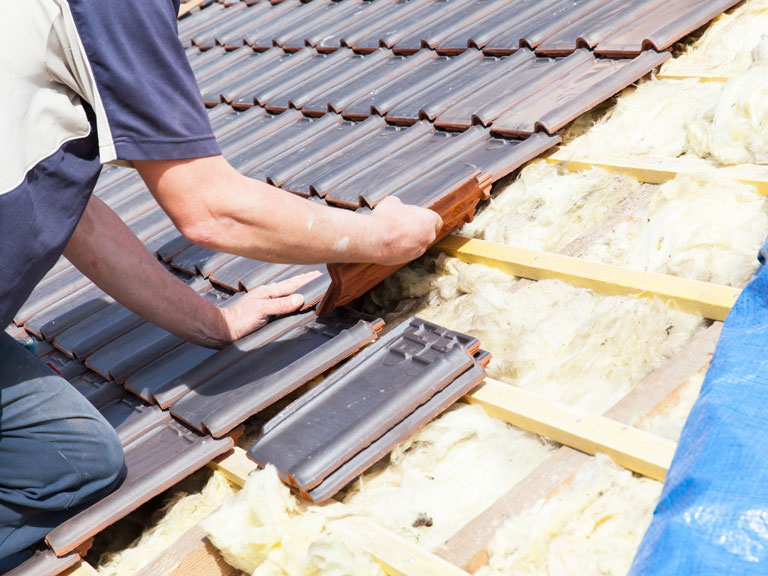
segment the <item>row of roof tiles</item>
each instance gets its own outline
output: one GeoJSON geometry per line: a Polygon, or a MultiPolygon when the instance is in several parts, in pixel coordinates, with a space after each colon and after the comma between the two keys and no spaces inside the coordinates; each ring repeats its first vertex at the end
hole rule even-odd
{"type": "Polygon", "coordinates": [[[434,51],[423,49],[410,56],[395,55],[389,48],[362,55],[344,47],[329,55],[308,47],[291,54],[278,47],[261,52],[242,48],[234,50],[215,49],[207,52],[189,51],[190,61],[198,77],[204,101],[211,107],[225,101],[237,108],[259,106],[270,112],[279,113],[294,107],[308,116],[320,116],[334,111],[346,119],[360,121],[374,115],[385,117],[388,123],[409,125],[423,119],[433,121],[436,127],[462,131],[475,124],[492,127],[494,132],[507,136],[525,136],[542,129],[553,134],[575,117],[634,82],[665,61],[670,54],[647,51],[633,59],[615,60],[597,58],[590,50],[580,49],[563,58],[539,57],[530,49],[521,49],[511,56],[499,58],[485,56],[478,49],[469,49],[458,56],[439,56],[434,51]]]}
{"type": "Polygon", "coordinates": [[[635,56],[645,49],[664,50],[723,11],[737,4],[739,0],[313,0],[309,2],[286,0],[277,4],[247,1],[228,4],[214,4],[182,20],[179,29],[182,40],[188,45],[206,49],[215,46],[231,48],[247,45],[259,50],[279,46],[297,52],[308,45],[326,53],[346,46],[360,52],[372,52],[381,47],[389,48],[400,54],[411,54],[425,47],[443,54],[458,54],[469,48],[476,48],[493,55],[507,55],[521,48],[535,49],[541,55],[558,56],[568,54],[579,48],[593,49],[597,54],[613,57],[635,56]]]}

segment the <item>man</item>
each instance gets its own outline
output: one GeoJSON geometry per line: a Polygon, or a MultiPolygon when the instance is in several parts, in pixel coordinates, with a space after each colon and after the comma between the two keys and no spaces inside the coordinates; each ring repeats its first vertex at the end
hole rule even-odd
{"type": "MultiPolygon", "coordinates": [[[[179,336],[203,346],[219,347],[263,325],[271,315],[293,312],[302,305],[302,296],[290,294],[310,278],[301,277],[251,292],[233,308],[217,309],[167,272],[105,204],[91,194],[103,163],[132,163],[179,230],[193,242],[217,250],[268,261],[288,263],[350,262],[403,263],[420,255],[433,240],[442,223],[435,213],[387,198],[368,216],[320,206],[240,175],[221,157],[176,30],[177,0],[0,0],[0,149],[0,328],[7,325],[34,287],[62,253],[100,287],[130,309],[179,336]]],[[[25,550],[66,518],[115,488],[124,476],[123,452],[113,430],[83,397],[3,332],[0,338],[0,560],[0,572],[23,560],[25,550]]]]}

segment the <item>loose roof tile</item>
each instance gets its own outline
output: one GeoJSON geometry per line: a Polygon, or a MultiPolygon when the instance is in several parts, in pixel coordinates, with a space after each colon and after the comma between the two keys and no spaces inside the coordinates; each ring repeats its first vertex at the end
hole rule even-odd
{"type": "Polygon", "coordinates": [[[295,293],[302,295],[304,302],[300,311],[304,311],[314,307],[322,298],[330,287],[331,279],[325,264],[317,265],[300,265],[291,267],[285,270],[279,275],[272,279],[269,283],[275,283],[287,280],[297,275],[315,272],[319,272],[320,276],[312,280],[301,287],[295,293]]]}
{"type": "Polygon", "coordinates": [[[631,22],[597,45],[596,53],[604,56],[617,57],[637,55],[644,49],[664,50],[669,48],[672,44],[705,24],[726,10],[738,4],[740,0],[678,0],[673,2],[669,1],[631,22]]]}
{"type": "Polygon", "coordinates": [[[88,370],[82,363],[67,356],[60,351],[52,348],[49,343],[40,343],[37,348],[37,353],[41,360],[49,366],[54,371],[66,379],[70,380],[84,373],[88,370]]]}
{"type": "Polygon", "coordinates": [[[317,134],[312,141],[297,142],[295,146],[269,159],[265,159],[261,165],[255,172],[266,177],[267,181],[273,185],[282,187],[300,195],[310,196],[311,172],[322,163],[343,157],[343,150],[350,150],[359,142],[364,141],[374,133],[384,129],[386,124],[383,118],[372,117],[360,123],[342,121],[317,134]],[[293,185],[285,185],[291,181],[293,185]],[[300,183],[306,181],[306,186],[300,183]]]}
{"type": "Polygon", "coordinates": [[[580,18],[539,42],[536,48],[537,53],[552,56],[564,56],[579,48],[595,48],[597,44],[622,28],[626,21],[635,21],[654,9],[664,4],[667,0],[636,0],[630,3],[625,0],[612,0],[592,10],[580,18]]]}
{"type": "Polygon", "coordinates": [[[248,456],[262,466],[270,463],[276,466],[282,478],[306,496],[335,470],[392,429],[393,424],[401,421],[441,390],[475,365],[473,356],[479,348],[478,340],[412,317],[385,335],[275,417],[264,428],[264,435],[249,449],[248,456]]]}
{"type": "MultiPolygon", "coordinates": [[[[476,114],[481,108],[497,110],[496,115],[483,114],[483,124],[488,126],[505,110],[517,105],[520,115],[529,119],[530,130],[520,131],[518,136],[534,132],[540,111],[534,104],[551,99],[552,90],[558,90],[557,104],[569,110],[579,110],[611,96],[604,88],[610,84],[622,88],[660,64],[664,59],[640,57],[631,61],[612,61],[597,58],[586,49],[568,51],[572,56],[554,59],[539,56],[528,48],[519,49],[510,56],[500,58],[485,56],[478,49],[468,49],[454,57],[440,57],[432,50],[422,49],[408,56],[399,56],[388,49],[380,48],[362,57],[343,47],[329,56],[305,47],[299,53],[273,58],[261,67],[262,73],[238,82],[222,83],[213,95],[203,97],[211,105],[219,101],[232,102],[241,107],[257,105],[273,113],[284,112],[292,106],[308,116],[322,116],[331,111],[358,122],[373,114],[384,114],[389,123],[408,125],[423,119],[435,120],[437,126],[454,130],[464,130],[479,120],[476,114]],[[579,77],[573,79],[575,62],[580,64],[579,77]],[[631,80],[626,79],[630,69],[636,72],[631,80]]],[[[286,118],[264,117],[257,123],[244,123],[222,139],[222,148],[232,163],[238,167],[257,145],[258,138],[255,134],[244,143],[242,135],[256,130],[264,136],[299,113],[291,109],[286,118]]],[[[242,167],[245,172],[258,166],[256,161],[242,167]]],[[[568,121],[575,117],[563,115],[568,121]]],[[[280,49],[272,48],[267,54],[280,49]]]]}
{"type": "Polygon", "coordinates": [[[218,350],[201,347],[190,343],[183,343],[182,345],[167,352],[126,379],[125,388],[151,404],[157,403],[155,393],[165,389],[175,380],[196,367],[215,354],[218,350]]]}
{"type": "Polygon", "coordinates": [[[311,322],[316,318],[313,312],[278,318],[255,332],[214,353],[188,371],[179,375],[161,386],[152,390],[152,398],[164,409],[169,407],[183,396],[250,354],[253,351],[298,327],[311,322]]]}
{"type": "Polygon", "coordinates": [[[79,392],[98,409],[116,400],[126,396],[125,391],[118,385],[85,368],[81,373],[74,377],[67,378],[72,386],[79,392]]]}
{"type": "Polygon", "coordinates": [[[262,262],[241,257],[236,257],[214,271],[209,278],[211,282],[235,292],[252,288],[267,283],[287,269],[289,265],[262,262]]]}
{"type": "Polygon", "coordinates": [[[34,315],[25,321],[24,328],[40,339],[52,340],[56,335],[104,307],[114,300],[93,284],[89,284],[58,301],[34,315]]]}
{"type": "MultiPolygon", "coordinates": [[[[466,164],[435,175],[443,182],[451,186],[449,193],[435,194],[434,189],[418,187],[400,193],[411,194],[403,199],[431,208],[441,215],[443,227],[438,237],[442,238],[456,229],[465,222],[472,220],[477,203],[488,194],[479,181],[479,170],[474,166],[466,164]],[[426,199],[422,194],[429,189],[433,195],[426,199]]],[[[331,283],[318,309],[318,314],[323,315],[328,314],[337,307],[346,304],[359,297],[392,274],[402,266],[388,266],[353,263],[328,266],[331,283]]]]}
{"type": "Polygon", "coordinates": [[[551,85],[546,99],[533,96],[514,106],[505,112],[493,122],[492,128],[494,132],[508,136],[518,136],[528,134],[539,129],[554,133],[575,118],[637,80],[668,59],[670,55],[665,52],[645,51],[634,60],[595,60],[592,64],[580,66],[569,74],[567,82],[559,82],[551,85]],[[569,96],[575,91],[584,95],[576,100],[569,96]]]}
{"type": "Polygon", "coordinates": [[[143,322],[143,319],[117,302],[113,302],[58,334],[53,341],[54,346],[72,358],[84,359],[95,351],[143,322]]]}
{"type": "Polygon", "coordinates": [[[366,0],[354,0],[343,2],[332,2],[314,24],[303,27],[299,30],[292,31],[280,39],[279,45],[290,51],[295,51],[306,46],[315,46],[328,35],[328,31],[336,30],[344,23],[350,23],[361,19],[365,14],[365,8],[370,3],[366,0]]]}
{"type": "Polygon", "coordinates": [[[416,431],[435,418],[458,400],[478,387],[486,377],[485,367],[490,360],[490,354],[481,351],[476,357],[473,366],[409,414],[397,422],[391,428],[329,474],[316,486],[307,492],[309,497],[313,502],[322,502],[332,497],[344,487],[391,451],[395,447],[412,435],[416,431]]]}
{"type": "Polygon", "coordinates": [[[126,446],[140,437],[158,425],[172,421],[171,415],[156,406],[149,406],[143,403],[138,399],[130,395],[121,388],[113,383],[114,388],[119,388],[122,393],[121,397],[112,400],[97,407],[106,420],[116,431],[123,446],[126,446]]]}
{"type": "Polygon", "coordinates": [[[33,290],[29,297],[16,314],[13,321],[18,325],[22,325],[28,319],[65,297],[75,292],[89,283],[89,279],[72,266],[68,266],[62,270],[53,273],[49,272],[33,290]]]}

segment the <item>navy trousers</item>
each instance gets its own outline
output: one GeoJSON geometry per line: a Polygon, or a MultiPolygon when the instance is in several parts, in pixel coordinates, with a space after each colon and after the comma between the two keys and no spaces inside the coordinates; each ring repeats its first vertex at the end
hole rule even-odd
{"type": "Polygon", "coordinates": [[[43,539],[51,529],[116,488],[125,477],[124,454],[116,433],[93,406],[64,379],[54,374],[48,366],[4,332],[0,332],[0,574],[20,563],[30,554],[29,547],[43,539]]]}

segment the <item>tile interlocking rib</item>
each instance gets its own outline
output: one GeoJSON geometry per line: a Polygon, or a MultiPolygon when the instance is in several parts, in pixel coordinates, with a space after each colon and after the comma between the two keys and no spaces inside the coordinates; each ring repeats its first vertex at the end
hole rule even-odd
{"type": "Polygon", "coordinates": [[[306,497],[312,497],[312,491],[330,477],[330,482],[314,494],[317,498],[329,496],[345,482],[371,465],[395,445],[386,443],[414,431],[426,421],[407,417],[415,413],[429,418],[443,410],[465,390],[475,387],[485,374],[474,357],[480,344],[473,338],[413,317],[391,331],[290,405],[266,424],[263,436],[249,449],[248,456],[261,465],[274,464],[284,480],[306,497]],[[421,413],[418,409],[457,379],[461,382],[452,392],[421,413]],[[335,477],[331,475],[345,463],[351,463],[335,477]],[[397,422],[407,423],[392,432],[397,422]]]}
{"type": "Polygon", "coordinates": [[[106,378],[113,380],[120,384],[124,383],[126,378],[148,363],[168,351],[182,344],[182,340],[170,333],[148,322],[144,322],[101,348],[86,359],[86,363],[88,367],[106,378]]]}
{"type": "Polygon", "coordinates": [[[108,305],[113,299],[107,295],[93,284],[89,284],[45,308],[25,321],[24,327],[39,339],[51,340],[62,331],[66,329],[108,305]]]}

